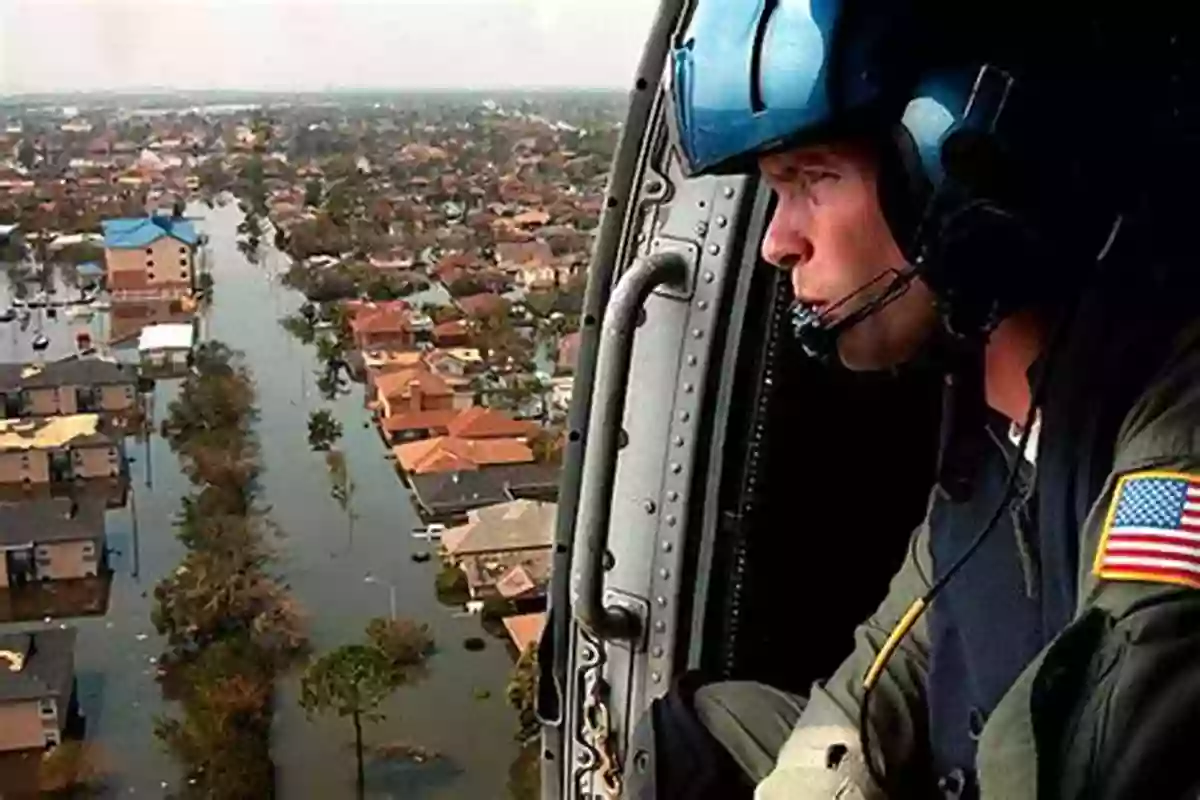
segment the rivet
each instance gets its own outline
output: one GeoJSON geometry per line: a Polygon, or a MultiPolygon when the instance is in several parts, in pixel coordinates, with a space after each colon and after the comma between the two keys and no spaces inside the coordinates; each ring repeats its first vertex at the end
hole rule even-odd
{"type": "Polygon", "coordinates": [[[704,300],[697,301],[697,308],[700,310],[707,310],[708,306],[708,301],[704,300]]]}
{"type": "Polygon", "coordinates": [[[708,249],[708,253],[712,255],[717,255],[720,251],[720,246],[716,243],[709,245],[708,249]]]}
{"type": "Polygon", "coordinates": [[[718,215],[715,219],[716,225],[720,228],[724,228],[727,224],[727,219],[722,215],[718,215]]]}
{"type": "Polygon", "coordinates": [[[664,541],[662,544],[662,549],[664,553],[669,553],[673,550],[673,546],[672,542],[668,541],[664,541]]]}
{"type": "Polygon", "coordinates": [[[703,330],[699,329],[693,329],[692,334],[693,338],[698,339],[702,339],[704,335],[703,330]]]}
{"type": "Polygon", "coordinates": [[[694,385],[690,383],[685,383],[683,388],[685,393],[689,393],[689,394],[694,392],[694,385]]]}
{"type": "Polygon", "coordinates": [[[707,224],[702,221],[695,224],[695,233],[700,236],[704,236],[707,232],[708,228],[707,224]]]}
{"type": "Polygon", "coordinates": [[[697,360],[696,356],[692,355],[688,355],[686,358],[686,362],[688,366],[696,366],[698,360],[697,360]]]}
{"type": "Polygon", "coordinates": [[[679,436],[674,436],[673,439],[673,444],[677,447],[682,447],[684,443],[683,437],[679,436]]]}
{"type": "Polygon", "coordinates": [[[665,632],[666,628],[666,624],[663,620],[659,620],[654,623],[654,628],[656,632],[665,632]]]}
{"type": "Polygon", "coordinates": [[[677,518],[672,515],[666,516],[666,524],[671,527],[675,526],[677,522],[677,518]]]}
{"type": "Polygon", "coordinates": [[[583,765],[587,765],[590,760],[588,753],[585,751],[580,751],[577,756],[577,760],[579,764],[583,765]]]}
{"type": "Polygon", "coordinates": [[[642,774],[648,771],[650,764],[649,754],[643,750],[638,750],[634,757],[634,761],[635,769],[642,774]]]}
{"type": "Polygon", "coordinates": [[[646,182],[644,186],[646,191],[653,194],[657,193],[662,190],[663,186],[662,182],[656,179],[653,179],[646,182]]]}
{"type": "Polygon", "coordinates": [[[666,597],[662,596],[657,596],[656,599],[657,604],[662,607],[666,607],[668,603],[666,597]]]}
{"type": "Polygon", "coordinates": [[[646,513],[651,514],[655,513],[656,509],[656,505],[653,500],[648,499],[643,502],[643,508],[646,513]]]}
{"type": "Polygon", "coordinates": [[[651,673],[651,678],[654,683],[660,683],[662,679],[661,673],[656,671],[651,673]]]}
{"type": "Polygon", "coordinates": [[[667,497],[670,502],[674,502],[678,501],[679,495],[677,491],[672,490],[668,492],[667,497]]]}
{"type": "Polygon", "coordinates": [[[660,570],[660,577],[665,580],[670,578],[670,573],[669,569],[664,568],[660,570]]]}
{"type": "Polygon", "coordinates": [[[652,648],[652,656],[656,658],[661,658],[664,652],[663,648],[657,645],[652,648]]]}
{"type": "Polygon", "coordinates": [[[686,422],[690,420],[690,412],[685,410],[679,412],[678,416],[681,421],[686,422]]]}
{"type": "Polygon", "coordinates": [[[734,195],[734,189],[731,187],[725,187],[723,191],[723,196],[726,198],[732,198],[734,195]]]}
{"type": "Polygon", "coordinates": [[[670,471],[674,474],[679,474],[682,470],[682,465],[676,462],[672,462],[670,466],[670,471]]]}
{"type": "Polygon", "coordinates": [[[712,283],[715,279],[715,274],[711,271],[707,271],[703,273],[703,280],[707,283],[712,283]]]}

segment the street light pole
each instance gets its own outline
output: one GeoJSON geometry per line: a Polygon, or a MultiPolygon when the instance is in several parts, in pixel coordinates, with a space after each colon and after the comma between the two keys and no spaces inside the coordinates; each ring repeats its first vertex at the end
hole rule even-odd
{"type": "Polygon", "coordinates": [[[396,589],[395,584],[389,581],[382,581],[372,575],[369,574],[364,577],[364,582],[374,584],[386,583],[389,591],[389,612],[391,621],[395,621],[397,617],[396,602],[396,589]]]}

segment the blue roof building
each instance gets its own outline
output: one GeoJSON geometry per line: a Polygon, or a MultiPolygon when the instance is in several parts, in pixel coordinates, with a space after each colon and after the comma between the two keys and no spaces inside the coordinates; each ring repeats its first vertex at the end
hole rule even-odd
{"type": "Polygon", "coordinates": [[[155,215],[150,217],[113,219],[103,221],[104,247],[114,249],[138,249],[147,247],[163,237],[170,237],[190,246],[197,246],[200,236],[191,220],[165,216],[155,215]]]}

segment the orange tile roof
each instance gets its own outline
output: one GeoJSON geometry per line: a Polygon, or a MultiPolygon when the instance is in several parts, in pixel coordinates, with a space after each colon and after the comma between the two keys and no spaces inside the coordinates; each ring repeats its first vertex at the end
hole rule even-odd
{"type": "Polygon", "coordinates": [[[398,462],[405,471],[416,474],[451,471],[472,471],[484,466],[511,464],[532,463],[534,459],[532,451],[526,443],[516,439],[465,439],[449,436],[443,436],[396,446],[392,449],[398,462]]]}
{"type": "Polygon", "coordinates": [[[359,312],[350,320],[350,326],[353,332],[378,333],[396,331],[406,332],[411,330],[411,319],[409,312],[392,309],[367,309],[359,312]]]}
{"type": "Polygon", "coordinates": [[[454,393],[443,378],[422,368],[414,368],[383,372],[375,376],[375,384],[378,391],[383,397],[394,398],[407,398],[411,396],[411,387],[414,382],[425,396],[448,396],[454,393]]]}
{"type": "Polygon", "coordinates": [[[517,648],[522,652],[536,645],[540,638],[545,626],[547,616],[545,612],[534,613],[503,618],[504,625],[517,648]]]}
{"type": "Polygon", "coordinates": [[[431,429],[447,432],[450,425],[460,412],[456,410],[420,410],[394,414],[383,419],[381,425],[386,432],[393,433],[412,430],[431,429]]]}
{"type": "Polygon", "coordinates": [[[451,436],[469,439],[494,438],[516,438],[530,436],[537,431],[537,424],[516,420],[509,416],[496,410],[478,406],[473,406],[462,411],[448,424],[448,432],[451,436]]]}

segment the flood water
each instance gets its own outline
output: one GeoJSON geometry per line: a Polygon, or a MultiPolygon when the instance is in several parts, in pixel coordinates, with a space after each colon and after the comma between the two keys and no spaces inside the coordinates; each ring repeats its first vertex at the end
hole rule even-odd
{"type": "MultiPolygon", "coordinates": [[[[429,623],[438,647],[425,682],[398,690],[382,709],[387,720],[366,726],[367,743],[404,743],[432,749],[442,757],[426,764],[367,764],[368,797],[505,799],[509,767],[519,752],[513,737],[517,720],[503,697],[512,661],[505,642],[482,633],[479,620],[438,602],[433,588],[438,562],[414,563],[409,555],[427,546],[410,535],[418,519],[363,405],[361,386],[330,404],[317,393],[315,350],[296,341],[279,325],[279,318],[294,312],[304,299],[280,284],[275,274],[287,268],[281,255],[271,250],[259,265],[249,263],[236,248],[235,229],[242,215],[233,203],[225,207],[189,209],[210,237],[209,260],[215,281],[215,299],[204,318],[203,334],[242,352],[257,384],[264,501],[285,533],[278,570],[309,614],[312,645],[318,651],[361,639],[367,619],[389,614],[389,581],[395,588],[398,615],[429,623]],[[349,537],[346,515],[331,496],[323,454],[309,450],[306,418],[317,408],[331,408],[345,429],[341,443],[355,488],[350,505],[357,517],[349,537]],[[463,639],[483,635],[488,645],[482,652],[467,652],[463,639]]],[[[153,586],[181,560],[183,549],[175,540],[172,519],[189,487],[165,441],[155,434],[144,444],[129,443],[133,492],[129,506],[109,514],[110,564],[115,573],[109,610],[105,617],[67,620],[80,629],[76,656],[80,705],[87,717],[88,740],[100,747],[109,775],[107,797],[162,796],[179,780],[179,769],[152,734],[155,716],[171,709],[162,702],[152,660],[164,650],[150,623],[153,586]]],[[[349,721],[330,716],[309,721],[296,704],[298,674],[280,681],[273,741],[281,798],[352,798],[354,779],[353,733],[349,721]]],[[[153,397],[158,420],[177,391],[177,381],[160,381],[153,397]]]]}

